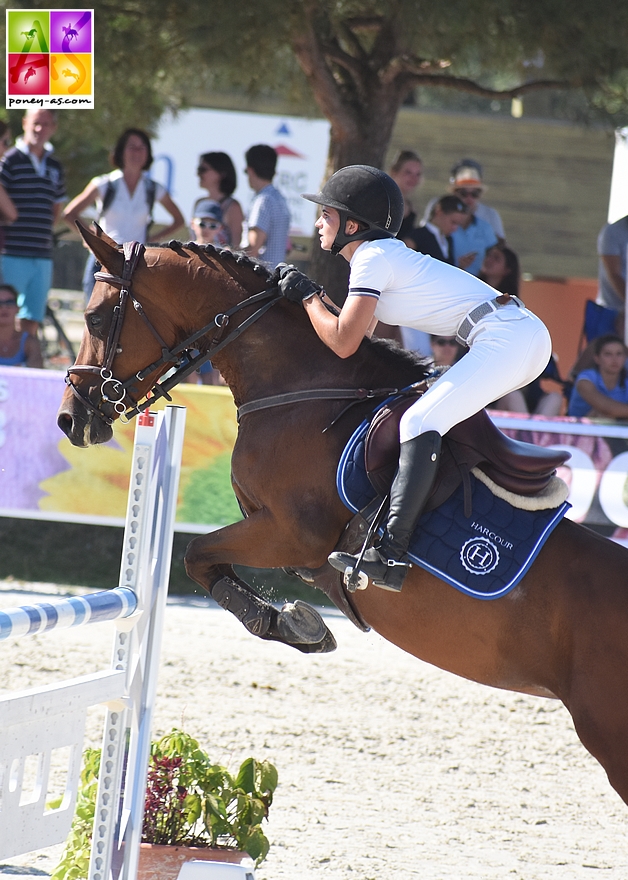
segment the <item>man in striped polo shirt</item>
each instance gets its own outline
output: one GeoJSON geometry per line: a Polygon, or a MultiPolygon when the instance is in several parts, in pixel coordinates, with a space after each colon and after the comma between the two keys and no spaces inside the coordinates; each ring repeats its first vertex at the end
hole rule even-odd
{"type": "Polygon", "coordinates": [[[22,330],[35,335],[45,313],[46,303],[52,277],[53,227],[59,216],[66,195],[63,168],[59,161],[52,157],[52,147],[48,142],[56,130],[56,111],[45,109],[33,109],[27,111],[23,119],[23,137],[5,154],[0,165],[0,185],[13,202],[18,212],[17,219],[6,231],[1,263],[2,277],[5,282],[13,285],[19,292],[19,316],[22,330]]]}

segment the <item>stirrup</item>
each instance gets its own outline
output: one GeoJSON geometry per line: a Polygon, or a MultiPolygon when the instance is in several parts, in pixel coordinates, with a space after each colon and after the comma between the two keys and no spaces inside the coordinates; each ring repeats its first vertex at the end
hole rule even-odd
{"type": "Polygon", "coordinates": [[[389,559],[385,561],[380,557],[379,563],[367,559],[361,560],[357,582],[354,573],[355,568],[358,558],[354,555],[341,552],[333,552],[328,558],[329,563],[337,570],[342,572],[344,584],[349,592],[353,592],[357,589],[367,589],[369,578],[376,587],[394,592],[400,592],[404,581],[411,564],[404,562],[389,559]],[[380,565],[378,571],[368,571],[376,565],[380,565]]]}

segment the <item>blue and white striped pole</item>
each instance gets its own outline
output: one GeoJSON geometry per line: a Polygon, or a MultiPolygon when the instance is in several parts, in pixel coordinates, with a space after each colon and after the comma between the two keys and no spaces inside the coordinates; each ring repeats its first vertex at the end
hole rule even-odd
{"type": "Polygon", "coordinates": [[[61,629],[129,617],[134,613],[137,607],[137,596],[132,590],[124,587],[119,587],[114,589],[81,596],[53,600],[49,602],[31,605],[27,605],[0,611],[0,641],[48,632],[54,629],[61,629]]]}

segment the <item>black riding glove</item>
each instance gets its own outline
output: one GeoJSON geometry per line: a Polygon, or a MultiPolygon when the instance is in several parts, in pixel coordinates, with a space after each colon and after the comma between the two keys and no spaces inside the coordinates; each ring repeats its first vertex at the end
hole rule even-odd
{"type": "Polygon", "coordinates": [[[277,269],[279,275],[278,286],[281,294],[289,300],[297,304],[301,303],[322,291],[322,287],[318,285],[300,271],[293,266],[280,263],[277,269]]]}

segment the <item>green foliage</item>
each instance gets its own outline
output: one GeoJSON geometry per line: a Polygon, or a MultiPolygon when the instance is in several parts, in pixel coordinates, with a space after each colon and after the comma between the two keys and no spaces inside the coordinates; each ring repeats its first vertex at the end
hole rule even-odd
{"type": "MultiPolygon", "coordinates": [[[[244,761],[234,777],[224,766],[214,764],[196,740],[181,730],[174,728],[171,732],[152,744],[148,774],[142,842],[155,844],[206,847],[234,847],[249,854],[259,866],[269,851],[269,842],[262,829],[262,822],[266,819],[278,781],[277,770],[272,763],[249,758],[244,761]]],[[[84,762],[74,819],[61,861],[52,875],[51,880],[84,880],[88,874],[93,823],[100,763],[100,750],[87,749],[84,754],[84,762]]]]}
{"type": "Polygon", "coordinates": [[[241,519],[242,515],[231,485],[231,453],[227,452],[214,458],[208,467],[194,472],[186,486],[179,512],[179,520],[185,522],[206,523],[214,525],[227,525],[241,519]]]}
{"type": "MultiPolygon", "coordinates": [[[[224,0],[151,0],[95,0],[95,110],[63,110],[55,143],[68,172],[68,193],[73,197],[94,174],[108,171],[108,153],[123,129],[132,125],[154,130],[163,112],[198,104],[211,105],[213,90],[235,89],[252,95],[278,97],[285,105],[308,113],[315,104],[333,122],[331,161],[383,161],[397,107],[416,90],[436,90],[436,105],[447,106],[447,94],[472,95],[471,109],[481,107],[481,101],[512,97],[512,90],[527,94],[541,82],[543,88],[578,95],[573,101],[560,99],[560,115],[603,120],[615,126],[628,121],[628,4],[577,0],[402,0],[265,0],[254,3],[235,3],[224,0]],[[355,147],[333,149],[335,139],[356,141],[355,147]]],[[[11,0],[11,8],[65,7],[63,0],[11,0]]],[[[8,112],[13,132],[19,132],[21,111],[8,112]]]]}

